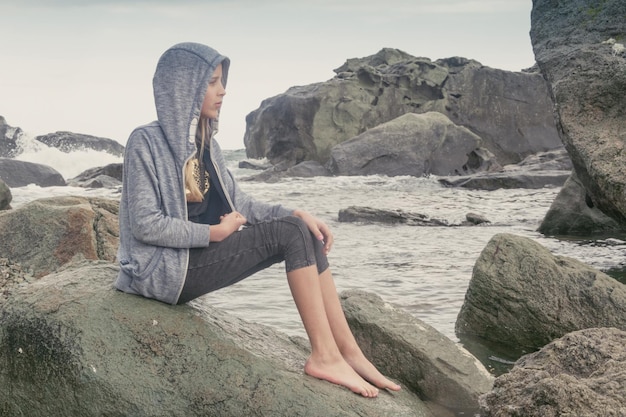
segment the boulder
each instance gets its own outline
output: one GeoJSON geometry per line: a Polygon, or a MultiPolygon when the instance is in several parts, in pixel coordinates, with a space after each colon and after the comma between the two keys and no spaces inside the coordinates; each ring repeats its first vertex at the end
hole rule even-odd
{"type": "Polygon", "coordinates": [[[476,261],[464,301],[457,318],[455,330],[462,342],[466,338],[477,338],[491,344],[515,350],[535,351],[553,340],[573,331],[594,327],[614,327],[626,330],[626,286],[605,274],[571,258],[553,255],[543,246],[529,238],[504,233],[495,235],[488,243],[476,261]]]}
{"type": "MultiPolygon", "coordinates": [[[[105,261],[90,261],[77,264],[13,290],[6,301],[0,304],[0,395],[0,415],[59,416],[212,416],[405,416],[436,417],[408,387],[397,393],[383,392],[374,400],[361,397],[342,387],[304,375],[302,369],[309,352],[300,338],[293,339],[266,326],[244,322],[206,304],[174,306],[117,291],[112,286],[118,267],[105,261]]],[[[410,328],[417,332],[414,340],[420,340],[419,329],[410,328]]],[[[474,392],[476,387],[467,387],[467,392],[474,392]]]]}
{"type": "Polygon", "coordinates": [[[338,222],[345,222],[377,223],[388,224],[401,224],[413,226],[448,226],[447,222],[436,219],[432,219],[425,215],[418,213],[411,213],[400,210],[389,210],[377,209],[369,207],[362,207],[352,206],[345,209],[340,210],[338,214],[338,222]]]}
{"type": "Polygon", "coordinates": [[[570,333],[554,341],[535,353],[522,357],[510,372],[497,378],[493,390],[481,398],[481,417],[548,417],[571,416],[584,417],[607,416],[626,416],[626,348],[626,332],[613,328],[592,328],[570,333]]]}
{"type": "Polygon", "coordinates": [[[0,180],[0,211],[5,210],[11,209],[10,202],[11,204],[12,198],[12,194],[10,189],[5,182],[1,179],[0,180]]]}
{"type": "Polygon", "coordinates": [[[482,139],[487,149],[493,153],[502,164],[517,163],[527,155],[561,146],[552,115],[552,105],[545,81],[538,73],[515,73],[487,68],[475,61],[457,57],[433,62],[427,58],[415,57],[396,49],[384,48],[375,55],[358,59],[350,59],[341,67],[335,70],[336,76],[328,81],[305,86],[292,87],[283,94],[264,100],[259,108],[248,115],[244,142],[248,157],[257,158],[267,157],[274,164],[284,161],[291,165],[307,160],[314,160],[326,165],[333,147],[374,127],[409,113],[423,113],[434,111],[444,114],[455,124],[468,128],[482,139]]]}
{"type": "Polygon", "coordinates": [[[19,128],[13,127],[7,124],[6,119],[2,116],[0,116],[0,157],[12,158],[19,154],[20,152],[18,141],[21,137],[23,135],[23,131],[19,128]]]}
{"type": "Polygon", "coordinates": [[[559,187],[563,185],[572,172],[569,171],[502,171],[490,173],[480,173],[464,176],[450,176],[439,178],[438,181],[442,184],[448,187],[459,187],[471,189],[491,191],[501,189],[536,189],[548,187],[559,187]]]}
{"type": "Polygon", "coordinates": [[[561,236],[590,236],[609,232],[613,233],[619,230],[625,231],[626,227],[619,225],[617,221],[607,216],[594,205],[585,188],[574,171],[570,176],[555,198],[537,230],[544,235],[561,236]]]}
{"type": "Polygon", "coordinates": [[[334,147],[331,152],[328,164],[330,171],[335,175],[367,175],[378,174],[390,176],[409,175],[415,176],[436,175],[458,175],[465,172],[464,166],[468,164],[468,154],[482,146],[481,138],[466,128],[455,125],[449,118],[439,112],[429,112],[422,114],[408,113],[368,130],[361,134],[334,147]]]}
{"type": "Polygon", "coordinates": [[[598,209],[621,224],[626,224],[626,180],[625,157],[626,131],[624,127],[624,109],[626,105],[626,70],[626,57],[623,52],[618,53],[609,41],[626,33],[626,3],[622,0],[608,0],[600,2],[585,0],[560,1],[544,0],[534,0],[531,16],[531,40],[537,62],[550,87],[550,91],[556,106],[558,132],[570,156],[577,175],[594,207],[598,209]]]}
{"type": "Polygon", "coordinates": [[[17,209],[0,213],[0,253],[32,272],[35,277],[41,277],[57,270],[77,257],[92,260],[114,261],[119,243],[119,227],[118,222],[119,202],[114,200],[78,197],[53,197],[33,201],[17,209]]]}
{"type": "Polygon", "coordinates": [[[551,150],[562,146],[556,129],[552,103],[545,80],[539,72],[511,72],[468,63],[466,59],[451,58],[435,61],[449,69],[450,75],[445,84],[446,114],[454,123],[468,128],[482,138],[483,146],[491,151],[502,165],[514,164],[519,162],[529,155],[551,150]]]}
{"type": "Polygon", "coordinates": [[[377,295],[361,291],[354,290],[341,293],[342,305],[351,328],[364,353],[380,367],[381,372],[394,377],[406,388],[419,393],[423,400],[437,404],[453,411],[457,415],[470,415],[478,409],[478,397],[492,389],[493,378],[480,362],[465,350],[422,321],[384,301],[377,295]]]}
{"type": "Polygon", "coordinates": [[[271,166],[260,173],[243,178],[242,181],[253,181],[276,182],[283,178],[291,177],[302,178],[307,178],[323,176],[330,176],[331,174],[328,169],[327,169],[316,161],[305,161],[293,166],[288,166],[287,164],[283,163],[277,165],[271,166]]]}
{"type": "Polygon", "coordinates": [[[115,163],[100,167],[96,167],[88,169],[77,176],[67,181],[68,185],[89,188],[114,188],[122,185],[122,181],[123,163],[115,163]]]}
{"type": "Polygon", "coordinates": [[[20,187],[33,184],[43,187],[58,186],[65,186],[66,182],[60,173],[51,167],[46,165],[23,161],[5,158],[0,158],[0,177],[9,187],[20,187]]]}
{"type": "Polygon", "coordinates": [[[115,156],[122,157],[124,152],[124,146],[116,141],[111,139],[76,133],[63,131],[35,137],[35,140],[43,143],[50,147],[56,148],[63,152],[68,153],[76,151],[80,151],[91,150],[109,153],[115,156]]]}
{"type": "Polygon", "coordinates": [[[571,175],[572,165],[565,149],[562,148],[530,155],[517,164],[510,164],[503,167],[495,167],[484,172],[477,170],[466,175],[454,176],[446,176],[439,178],[439,182],[448,187],[459,187],[484,190],[511,189],[515,188],[534,189],[549,187],[561,187],[571,175]]]}

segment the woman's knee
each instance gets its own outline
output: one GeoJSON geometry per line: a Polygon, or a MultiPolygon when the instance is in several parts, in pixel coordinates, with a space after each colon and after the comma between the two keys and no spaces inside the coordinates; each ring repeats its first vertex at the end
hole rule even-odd
{"type": "Polygon", "coordinates": [[[306,223],[300,217],[294,216],[287,216],[281,219],[284,222],[290,226],[287,227],[295,227],[294,232],[299,230],[302,235],[307,236],[311,234],[306,223]]]}

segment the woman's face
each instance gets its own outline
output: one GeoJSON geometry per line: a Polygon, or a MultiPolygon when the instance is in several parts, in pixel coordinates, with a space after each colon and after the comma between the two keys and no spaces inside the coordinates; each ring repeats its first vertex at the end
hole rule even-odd
{"type": "Polygon", "coordinates": [[[201,115],[210,119],[217,119],[222,103],[223,98],[226,93],[224,86],[222,84],[222,66],[220,63],[214,72],[207,89],[201,110],[201,115]]]}

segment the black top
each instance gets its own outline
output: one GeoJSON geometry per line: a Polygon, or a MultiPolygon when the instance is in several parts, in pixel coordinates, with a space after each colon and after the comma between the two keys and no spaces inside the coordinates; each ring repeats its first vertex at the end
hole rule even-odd
{"type": "Polygon", "coordinates": [[[217,174],[210,158],[210,154],[207,150],[203,156],[203,163],[200,169],[206,169],[209,174],[209,179],[210,185],[209,189],[206,193],[202,202],[188,202],[188,219],[193,222],[207,224],[219,224],[221,216],[231,211],[230,207],[224,193],[219,181],[215,181],[217,174]]]}

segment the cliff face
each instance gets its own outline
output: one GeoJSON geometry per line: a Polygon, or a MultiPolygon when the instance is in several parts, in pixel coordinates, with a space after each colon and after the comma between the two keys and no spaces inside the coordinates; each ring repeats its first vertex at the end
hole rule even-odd
{"type": "Polygon", "coordinates": [[[570,1],[534,0],[531,18],[531,38],[537,62],[550,87],[550,92],[556,105],[557,126],[559,134],[572,160],[575,172],[586,190],[589,207],[596,207],[622,225],[626,223],[626,154],[624,149],[626,142],[626,59],[623,44],[626,39],[626,3],[621,0],[574,0],[570,1]]]}

